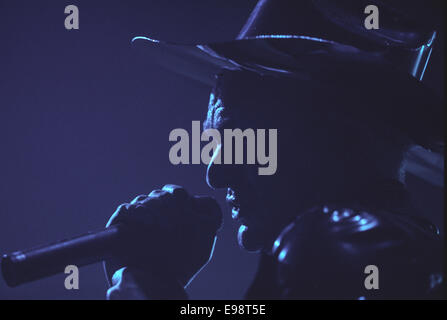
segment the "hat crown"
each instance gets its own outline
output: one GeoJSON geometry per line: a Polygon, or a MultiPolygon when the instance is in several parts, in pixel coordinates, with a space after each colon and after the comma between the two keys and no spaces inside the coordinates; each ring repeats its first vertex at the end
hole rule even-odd
{"type": "Polygon", "coordinates": [[[399,10],[397,6],[400,1],[396,0],[390,0],[385,2],[378,0],[290,0],[260,0],[253,11],[245,25],[238,36],[239,39],[269,34],[297,34],[315,37],[347,44],[351,43],[360,46],[372,43],[383,45],[395,45],[418,48],[432,38],[433,28],[418,22],[418,18],[412,19],[403,10],[399,10]],[[379,29],[365,29],[364,22],[367,16],[364,9],[370,5],[374,5],[379,9],[380,23],[379,29]]]}
{"type": "Polygon", "coordinates": [[[416,19],[412,19],[403,9],[401,0],[390,0],[386,1],[374,0],[279,0],[260,0],[253,11],[237,38],[241,39],[269,35],[297,35],[332,41],[370,52],[378,52],[386,56],[386,60],[400,69],[410,74],[418,80],[422,80],[431,52],[436,33],[431,26],[425,25],[416,19]],[[367,29],[364,22],[369,14],[365,14],[365,8],[370,5],[375,5],[379,10],[379,29],[367,29]]]}

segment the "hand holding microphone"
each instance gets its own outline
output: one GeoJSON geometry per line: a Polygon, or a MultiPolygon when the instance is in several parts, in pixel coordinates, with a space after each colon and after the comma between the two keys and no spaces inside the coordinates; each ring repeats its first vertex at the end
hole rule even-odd
{"type": "Polygon", "coordinates": [[[222,214],[216,201],[209,197],[190,196],[183,187],[168,184],[160,190],[155,190],[148,195],[138,196],[131,202],[119,206],[108,222],[106,229],[24,251],[18,251],[2,257],[1,267],[3,276],[8,286],[15,286],[64,271],[65,266],[72,264],[79,267],[105,260],[105,268],[109,281],[116,272],[113,282],[113,286],[109,291],[108,298],[123,298],[123,288],[130,284],[130,279],[135,280],[132,286],[137,285],[142,289],[147,297],[168,298],[179,295],[171,292],[170,288],[177,286],[182,290],[210,259],[215,242],[216,234],[222,223],[222,214]]]}
{"type": "Polygon", "coordinates": [[[209,197],[192,197],[181,187],[173,185],[166,185],[160,190],[154,190],[148,195],[140,195],[128,204],[123,204],[119,206],[108,222],[108,227],[118,224],[127,226],[129,230],[133,230],[133,235],[129,237],[128,242],[116,257],[105,262],[105,268],[107,276],[112,285],[107,294],[108,299],[124,299],[141,297],[157,299],[182,298],[183,289],[211,258],[217,231],[220,227],[222,222],[222,214],[216,201],[209,197]]]}

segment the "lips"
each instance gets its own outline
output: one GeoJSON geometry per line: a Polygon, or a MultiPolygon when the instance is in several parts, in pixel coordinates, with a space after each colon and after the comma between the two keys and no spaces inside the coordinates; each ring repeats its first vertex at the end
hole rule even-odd
{"type": "Polygon", "coordinates": [[[239,218],[240,208],[238,207],[233,206],[231,210],[232,218],[232,219],[237,220],[239,218]]]}
{"type": "Polygon", "coordinates": [[[230,188],[227,189],[226,201],[231,209],[232,219],[237,221],[240,225],[238,232],[238,242],[240,247],[252,252],[258,252],[264,245],[263,235],[267,234],[263,228],[263,226],[259,224],[259,217],[253,217],[250,215],[260,211],[260,208],[254,205],[257,202],[247,193],[243,192],[243,196],[240,200],[238,192],[230,188]]]}
{"type": "Polygon", "coordinates": [[[234,190],[230,188],[227,189],[226,201],[230,207],[231,208],[232,218],[232,219],[237,220],[239,220],[241,218],[240,213],[241,206],[239,201],[234,190]]]}

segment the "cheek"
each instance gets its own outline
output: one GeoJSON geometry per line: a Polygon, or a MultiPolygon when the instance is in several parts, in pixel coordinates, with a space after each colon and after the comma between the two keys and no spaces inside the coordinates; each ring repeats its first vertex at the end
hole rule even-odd
{"type": "Polygon", "coordinates": [[[260,176],[255,172],[250,172],[250,184],[255,192],[260,203],[260,207],[270,212],[276,212],[279,208],[288,209],[294,206],[294,205],[299,199],[299,195],[303,193],[303,185],[296,167],[291,164],[290,168],[289,166],[278,164],[278,170],[274,175],[268,176],[260,176]]]}

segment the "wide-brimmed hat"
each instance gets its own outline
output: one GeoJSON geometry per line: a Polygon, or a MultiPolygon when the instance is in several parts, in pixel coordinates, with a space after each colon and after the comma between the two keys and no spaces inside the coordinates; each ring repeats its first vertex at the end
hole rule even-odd
{"type": "MultiPolygon", "coordinates": [[[[397,121],[410,121],[403,126],[410,139],[427,148],[438,151],[442,150],[444,136],[443,129],[443,107],[439,99],[421,83],[426,70],[437,34],[433,27],[410,17],[397,4],[396,0],[379,1],[375,0],[260,0],[239,35],[234,40],[203,44],[196,43],[184,44],[153,39],[150,35],[135,36],[132,40],[132,45],[142,51],[149,62],[157,64],[205,84],[213,86],[215,81],[215,74],[223,69],[252,71],[262,75],[268,75],[320,81],[332,81],[343,78],[358,77],[360,73],[366,77],[380,69],[382,87],[385,83],[398,87],[401,91],[417,98],[418,102],[410,106],[397,106],[399,112],[408,113],[397,121]],[[365,25],[365,20],[371,12],[372,5],[378,10],[378,29],[371,29],[365,25]]],[[[418,148],[417,157],[419,165],[425,157],[418,148]]],[[[433,154],[429,154],[430,164],[433,167],[433,154]]]]}

